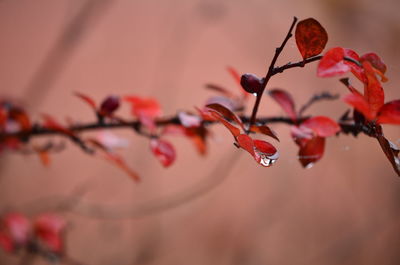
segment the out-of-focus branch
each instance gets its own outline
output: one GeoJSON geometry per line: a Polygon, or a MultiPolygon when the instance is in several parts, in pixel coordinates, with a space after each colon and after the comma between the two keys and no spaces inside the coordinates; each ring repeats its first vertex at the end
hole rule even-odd
{"type": "Polygon", "coordinates": [[[31,106],[38,104],[43,97],[48,91],[63,69],[74,51],[78,46],[80,42],[88,31],[93,28],[93,23],[101,17],[104,12],[113,2],[109,0],[86,0],[78,12],[65,27],[56,41],[53,46],[45,56],[25,90],[25,98],[28,99],[31,106]]]}

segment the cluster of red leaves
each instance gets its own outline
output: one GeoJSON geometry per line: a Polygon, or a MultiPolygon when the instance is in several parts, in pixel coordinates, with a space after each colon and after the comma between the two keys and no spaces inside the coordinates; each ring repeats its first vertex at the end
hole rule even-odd
{"type": "Polygon", "coordinates": [[[348,78],[341,79],[351,93],[342,98],[345,102],[354,108],[353,120],[359,125],[369,129],[368,134],[377,139],[383,151],[391,163],[394,170],[400,177],[400,162],[398,156],[399,148],[384,137],[381,124],[387,124],[400,125],[400,100],[395,100],[385,103],[384,90],[381,83],[388,80],[385,75],[387,67],[381,58],[374,53],[369,53],[359,56],[355,51],[339,47],[335,47],[326,52],[319,64],[318,69],[318,75],[322,77],[328,77],[341,75],[345,73],[350,72],[363,84],[363,94],[351,85],[348,78]],[[381,81],[377,78],[381,77],[381,81]]]}
{"type": "MultiPolygon", "coordinates": [[[[222,105],[217,103],[206,105],[207,109],[203,112],[205,112],[216,120],[220,122],[230,131],[234,138],[236,146],[237,146],[245,150],[251,155],[252,155],[255,161],[263,166],[268,167],[272,165],[278,158],[279,154],[275,147],[268,142],[262,140],[254,139],[247,135],[245,126],[239,116],[237,115],[229,109],[222,105]],[[233,124],[233,123],[237,124],[239,128],[233,124]]],[[[278,140],[276,135],[269,127],[265,125],[261,126],[253,125],[249,131],[255,132],[262,133],[278,140]]]]}
{"type": "Polygon", "coordinates": [[[334,135],[340,131],[340,126],[333,120],[328,117],[322,116],[308,117],[310,118],[304,119],[296,110],[294,101],[289,93],[280,89],[274,89],[269,91],[269,95],[278,103],[294,123],[291,127],[291,135],[296,144],[300,147],[298,155],[300,163],[305,167],[311,167],[316,162],[322,158],[325,148],[325,138],[334,135]]]}
{"type": "MultiPolygon", "coordinates": [[[[150,140],[150,149],[155,156],[161,163],[165,167],[172,165],[175,160],[176,156],[175,150],[172,144],[166,140],[159,137],[162,135],[157,135],[156,119],[160,117],[162,113],[162,111],[158,101],[152,98],[143,98],[136,96],[126,96],[122,100],[131,104],[131,114],[140,121],[140,125],[149,132],[150,140]]],[[[120,106],[120,99],[116,96],[108,96],[100,105],[100,107],[96,107],[95,101],[88,96],[81,93],[77,94],[77,95],[91,106],[98,116],[102,117],[107,117],[121,123],[126,123],[123,119],[116,116],[114,113],[120,106]]],[[[108,147],[96,139],[90,139],[91,143],[95,144],[102,152],[107,160],[112,162],[125,171],[136,181],[140,180],[139,176],[127,166],[122,157],[115,153],[108,147]]]]}
{"type": "Polygon", "coordinates": [[[8,213],[0,218],[0,247],[7,252],[12,253],[16,253],[22,250],[33,252],[47,256],[51,254],[58,256],[64,253],[64,234],[66,226],[66,222],[60,217],[53,214],[41,214],[32,219],[32,220],[20,213],[8,213]]]}
{"type": "MultiPolygon", "coordinates": [[[[31,122],[26,112],[20,107],[10,101],[0,101],[0,133],[11,133],[20,132],[22,133],[30,131],[31,127],[31,122]]],[[[18,149],[21,145],[21,138],[17,137],[8,137],[4,139],[1,139],[0,144],[0,151],[4,149],[18,149]]]]}
{"type": "MultiPolygon", "coordinates": [[[[299,160],[304,167],[309,167],[321,158],[324,152],[325,138],[334,135],[341,130],[339,125],[330,118],[321,116],[312,117],[305,120],[296,113],[293,98],[286,92],[279,89],[269,91],[269,93],[281,106],[293,122],[295,124],[292,128],[292,136],[296,143],[300,147],[299,154],[299,160]]],[[[250,153],[259,164],[266,166],[270,166],[278,157],[278,153],[275,147],[264,141],[252,139],[248,134],[252,132],[261,132],[274,138],[278,139],[276,135],[270,128],[265,125],[251,125],[247,129],[238,116],[234,113],[235,109],[220,103],[216,104],[207,105],[212,117],[222,123],[231,132],[234,137],[236,144],[250,153]],[[234,121],[243,129],[243,134],[239,128],[234,126],[230,121],[234,121]]],[[[314,19],[310,18],[302,21],[297,24],[295,35],[297,45],[304,59],[320,54],[323,50],[327,42],[327,34],[323,27],[314,19]]],[[[255,74],[248,73],[241,75],[240,84],[244,92],[257,95],[263,91],[265,85],[265,78],[259,78],[255,74]]]]}

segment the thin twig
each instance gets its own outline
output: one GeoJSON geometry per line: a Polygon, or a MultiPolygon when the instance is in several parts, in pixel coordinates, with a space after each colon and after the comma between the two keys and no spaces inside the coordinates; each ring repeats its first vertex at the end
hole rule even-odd
{"type": "Polygon", "coordinates": [[[301,107],[298,114],[300,116],[311,106],[315,103],[324,100],[335,100],[339,98],[339,94],[337,94],[333,95],[328,92],[323,92],[320,94],[314,95],[310,98],[308,102],[301,107]]]}
{"type": "Polygon", "coordinates": [[[293,21],[285,38],[280,46],[281,47],[276,48],[274,57],[273,58],[268,69],[268,71],[265,76],[263,80],[262,86],[260,91],[258,91],[255,103],[253,108],[252,113],[249,124],[249,128],[253,125],[255,124],[257,112],[265,89],[270,79],[273,75],[275,64],[280,54],[285,46],[287,42],[292,36],[292,32],[296,23],[298,19],[294,16],[293,21]]]}

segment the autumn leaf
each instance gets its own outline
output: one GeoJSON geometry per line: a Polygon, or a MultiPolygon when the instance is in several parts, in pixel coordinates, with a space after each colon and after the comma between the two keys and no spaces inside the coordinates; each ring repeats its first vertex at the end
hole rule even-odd
{"type": "Polygon", "coordinates": [[[239,134],[236,138],[238,144],[242,149],[246,150],[249,154],[253,156],[256,161],[256,159],[254,149],[254,143],[251,137],[245,134],[239,134]]]}
{"type": "Polygon", "coordinates": [[[371,112],[373,116],[376,116],[379,110],[384,104],[384,92],[382,87],[379,81],[376,76],[371,64],[367,61],[364,61],[362,64],[367,78],[367,82],[365,83],[364,90],[364,96],[366,99],[370,107],[371,112]]]}
{"type": "Polygon", "coordinates": [[[11,107],[8,111],[8,118],[14,120],[19,126],[21,131],[27,131],[31,129],[31,123],[29,118],[27,114],[22,108],[16,107],[11,107]]]}
{"type": "Polygon", "coordinates": [[[172,144],[165,140],[159,139],[151,139],[150,142],[150,146],[151,150],[153,153],[162,164],[164,167],[168,167],[173,164],[176,158],[176,153],[174,148],[172,144]]]}
{"type": "Polygon", "coordinates": [[[228,72],[236,82],[238,84],[240,84],[241,76],[238,71],[234,68],[230,66],[228,66],[227,69],[228,72]]]}
{"type": "Polygon", "coordinates": [[[271,144],[265,141],[261,140],[253,139],[254,144],[256,157],[256,161],[260,164],[265,167],[268,167],[274,164],[279,157],[279,154],[276,148],[271,144]]]}
{"type": "Polygon", "coordinates": [[[273,89],[268,92],[268,93],[282,108],[292,120],[292,121],[296,121],[297,119],[297,115],[295,109],[295,105],[293,99],[289,93],[283,90],[279,89],[273,89]]]}
{"type": "Polygon", "coordinates": [[[347,72],[351,70],[351,66],[348,64],[344,62],[345,50],[341,47],[336,47],[327,51],[319,62],[317,70],[317,75],[320,77],[331,77],[339,75],[347,72]]]}
{"type": "Polygon", "coordinates": [[[251,132],[260,133],[271,137],[279,141],[279,139],[276,133],[270,128],[266,125],[252,125],[250,129],[251,132]]]}
{"type": "Polygon", "coordinates": [[[302,122],[300,126],[300,130],[302,127],[306,127],[314,132],[316,136],[323,137],[327,137],[335,135],[336,133],[340,131],[340,126],[333,120],[327,117],[323,116],[316,116],[308,119],[302,122]]]}
{"type": "Polygon", "coordinates": [[[131,111],[133,116],[137,117],[141,122],[144,125],[151,130],[155,130],[156,128],[155,122],[155,118],[159,117],[162,113],[161,108],[157,100],[153,98],[143,98],[135,96],[127,96],[123,99],[128,102],[132,105],[131,111]]]}
{"type": "Polygon", "coordinates": [[[306,141],[305,145],[300,147],[299,154],[299,160],[301,163],[303,167],[308,168],[312,167],[314,163],[321,159],[323,155],[324,151],[325,143],[325,138],[321,137],[315,137],[311,139],[306,141]]]}
{"type": "Polygon", "coordinates": [[[370,107],[368,103],[365,98],[361,95],[356,93],[352,93],[343,97],[343,101],[352,106],[358,111],[364,115],[368,120],[373,120],[375,117],[371,111],[370,107]]]}
{"type": "Polygon", "coordinates": [[[217,120],[221,122],[231,133],[234,137],[237,137],[240,133],[240,129],[235,126],[225,119],[220,113],[213,110],[210,110],[211,115],[217,120]]]}
{"type": "Polygon", "coordinates": [[[233,98],[234,97],[233,93],[228,90],[225,88],[219,85],[213,84],[206,84],[205,86],[207,89],[215,91],[229,98],[233,98]]]}
{"type": "Polygon", "coordinates": [[[385,75],[387,68],[386,64],[383,61],[376,53],[368,53],[361,56],[360,60],[361,62],[366,61],[368,61],[376,71],[375,72],[381,77],[381,81],[384,82],[388,81],[387,77],[385,75]]]}
{"type": "Polygon", "coordinates": [[[252,155],[255,161],[263,166],[268,167],[270,166],[278,159],[279,155],[275,147],[269,143],[265,141],[256,139],[254,140],[249,136],[245,134],[239,134],[236,138],[238,144],[241,148],[245,150],[251,155],[252,155]]]}
{"type": "Polygon", "coordinates": [[[97,109],[95,101],[89,96],[79,92],[75,92],[74,95],[81,99],[86,103],[95,111],[97,111],[97,109]]]}
{"type": "Polygon", "coordinates": [[[57,253],[62,253],[64,248],[64,242],[63,233],[66,227],[66,223],[61,217],[51,214],[42,214],[35,218],[34,225],[34,230],[35,236],[38,240],[41,245],[52,252],[57,253]]]}
{"type": "Polygon", "coordinates": [[[394,100],[383,105],[380,109],[377,116],[378,116],[377,123],[382,124],[396,124],[400,125],[400,100],[394,100]]]}
{"type": "Polygon", "coordinates": [[[12,249],[18,248],[26,244],[28,241],[31,229],[29,221],[25,216],[19,213],[15,212],[10,212],[12,213],[8,213],[2,217],[0,227],[0,231],[4,233],[8,236],[10,241],[12,244],[12,249]]]}
{"type": "Polygon", "coordinates": [[[299,22],[296,27],[295,34],[296,43],[299,50],[304,60],[305,59],[317,55],[321,53],[325,47],[328,40],[328,35],[325,29],[321,25],[318,21],[313,18],[309,18],[299,22]]]}
{"type": "Polygon", "coordinates": [[[87,138],[86,142],[90,143],[97,148],[97,150],[101,151],[101,153],[102,157],[125,172],[126,173],[136,182],[140,182],[141,179],[140,179],[139,175],[128,166],[123,158],[118,154],[109,149],[109,148],[102,143],[96,139],[92,138],[87,138]]]}
{"type": "Polygon", "coordinates": [[[227,119],[231,120],[235,122],[245,131],[243,123],[239,117],[229,109],[224,106],[220,104],[214,103],[216,104],[210,104],[206,105],[206,107],[215,111],[222,115],[225,119],[227,119]]]}
{"type": "Polygon", "coordinates": [[[73,137],[75,136],[74,132],[73,132],[64,126],[62,125],[54,118],[51,115],[47,114],[42,114],[42,117],[44,121],[43,123],[43,127],[54,130],[59,132],[73,137]]]}

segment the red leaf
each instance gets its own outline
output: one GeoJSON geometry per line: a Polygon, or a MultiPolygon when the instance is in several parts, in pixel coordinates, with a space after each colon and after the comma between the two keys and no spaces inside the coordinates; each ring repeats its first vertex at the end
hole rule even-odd
{"type": "Polygon", "coordinates": [[[161,135],[167,135],[165,134],[174,135],[185,136],[189,138],[193,143],[195,145],[196,149],[200,155],[204,155],[207,153],[207,149],[206,140],[208,133],[207,129],[204,127],[198,127],[186,128],[180,125],[175,125],[171,124],[164,127],[162,132],[161,135]]]}
{"type": "Polygon", "coordinates": [[[376,115],[379,110],[384,104],[384,92],[382,87],[380,83],[376,77],[375,73],[371,65],[368,61],[365,61],[362,63],[364,68],[365,74],[367,78],[367,83],[365,83],[364,90],[364,95],[370,107],[370,108],[372,115],[376,116],[376,115]]]}
{"type": "Polygon", "coordinates": [[[105,152],[105,158],[121,169],[131,177],[134,181],[139,182],[140,182],[141,179],[140,179],[139,175],[128,166],[125,161],[122,157],[115,153],[107,152],[105,152]]]}
{"type": "Polygon", "coordinates": [[[8,118],[13,120],[17,122],[20,127],[21,132],[22,131],[26,131],[31,129],[31,124],[30,120],[28,116],[24,110],[18,107],[13,107],[9,109],[8,114],[8,118]]]}
{"type": "Polygon", "coordinates": [[[97,109],[95,101],[90,97],[84,94],[79,92],[75,92],[74,94],[85,102],[95,111],[97,111],[97,109]]]}
{"type": "Polygon", "coordinates": [[[7,213],[2,219],[2,225],[1,230],[5,232],[9,238],[12,243],[13,249],[23,246],[27,243],[29,238],[31,227],[28,219],[23,215],[19,213],[7,213]]]}
{"type": "Polygon", "coordinates": [[[320,77],[331,77],[339,75],[347,72],[351,70],[351,69],[350,65],[344,62],[345,51],[344,49],[340,47],[336,47],[329,50],[325,53],[323,57],[320,61],[317,70],[317,75],[320,77]]]}
{"type": "Polygon", "coordinates": [[[10,253],[14,251],[14,246],[12,241],[9,235],[6,233],[2,231],[0,231],[0,247],[3,248],[4,251],[10,253]]]}
{"type": "Polygon", "coordinates": [[[165,140],[157,139],[152,139],[150,142],[150,147],[153,153],[158,159],[162,164],[165,167],[169,167],[174,162],[176,157],[176,153],[174,147],[170,143],[165,140]]]}
{"type": "Polygon", "coordinates": [[[236,127],[233,125],[223,117],[220,113],[210,109],[211,115],[216,119],[222,123],[232,134],[235,138],[236,137],[239,135],[240,135],[240,129],[236,127]]]}
{"type": "Polygon", "coordinates": [[[109,96],[101,103],[99,113],[104,116],[106,115],[110,115],[111,114],[119,108],[120,104],[120,98],[117,96],[112,96],[114,95],[110,96],[109,96]]]}
{"type": "MultiPolygon", "coordinates": [[[[344,60],[344,63],[349,66],[350,66],[351,71],[361,82],[365,82],[366,78],[364,73],[364,69],[359,65],[352,62],[348,60],[344,60]]],[[[345,48],[344,51],[344,55],[345,57],[353,59],[355,61],[359,62],[360,60],[360,58],[358,54],[354,51],[350,49],[345,48]]]]}
{"type": "Polygon", "coordinates": [[[243,105],[240,101],[230,98],[222,96],[213,96],[215,97],[208,98],[205,104],[206,105],[214,104],[218,104],[222,105],[232,111],[243,109],[243,105]]]}
{"type": "Polygon", "coordinates": [[[128,96],[124,98],[124,100],[130,102],[132,105],[132,114],[138,118],[142,124],[152,131],[155,130],[156,126],[154,121],[156,117],[160,116],[161,114],[161,108],[157,100],[152,98],[142,98],[134,96],[128,96]]]}
{"type": "Polygon", "coordinates": [[[63,250],[64,241],[62,235],[66,225],[65,221],[60,217],[55,215],[49,214],[42,214],[35,219],[34,225],[35,235],[36,237],[42,245],[51,251],[57,253],[61,253],[63,250]]]}
{"type": "Polygon", "coordinates": [[[279,158],[279,154],[276,149],[273,145],[265,141],[255,139],[254,141],[253,139],[255,150],[255,160],[263,166],[268,167],[275,163],[278,158],[279,158]]]}
{"type": "Polygon", "coordinates": [[[4,126],[7,120],[7,113],[5,109],[0,106],[0,128],[1,130],[4,126]]]}
{"type": "Polygon", "coordinates": [[[400,161],[398,157],[399,149],[393,144],[389,141],[382,135],[378,135],[377,138],[378,141],[380,145],[386,156],[390,162],[394,170],[400,178],[400,161]]]}
{"type": "Polygon", "coordinates": [[[400,100],[394,100],[383,105],[380,109],[378,114],[378,118],[377,123],[382,124],[400,124],[400,100]]]}
{"type": "Polygon", "coordinates": [[[241,76],[240,84],[245,91],[251,94],[257,94],[261,92],[263,83],[263,80],[255,75],[250,73],[246,73],[241,76]]]}
{"type": "Polygon", "coordinates": [[[124,159],[116,153],[109,150],[109,149],[96,139],[91,138],[86,140],[88,142],[92,144],[97,147],[100,151],[102,151],[103,158],[110,162],[121,169],[131,177],[134,181],[139,182],[140,178],[138,174],[131,169],[126,163],[124,159]]]}
{"type": "Polygon", "coordinates": [[[258,133],[262,133],[263,134],[271,137],[279,141],[279,138],[278,138],[276,133],[266,125],[256,126],[258,125],[252,125],[250,129],[250,131],[258,133]]]}
{"type": "Polygon", "coordinates": [[[270,166],[278,159],[279,155],[275,147],[269,143],[265,141],[259,140],[254,140],[246,134],[241,134],[236,138],[238,145],[252,155],[256,162],[266,167],[270,166]]]}
{"type": "Polygon", "coordinates": [[[316,117],[312,117],[301,123],[300,128],[305,127],[309,128],[310,129],[318,136],[323,137],[327,137],[335,135],[336,133],[340,131],[340,126],[333,120],[327,117],[323,116],[314,116],[316,117]]]}
{"type": "Polygon", "coordinates": [[[44,119],[43,127],[57,131],[70,136],[74,136],[74,134],[72,131],[58,123],[53,117],[47,114],[42,114],[42,118],[44,119]]]}
{"type": "Polygon", "coordinates": [[[241,148],[242,148],[252,155],[256,160],[256,158],[254,150],[254,143],[252,139],[252,138],[245,134],[241,134],[236,137],[237,142],[241,148]]]}
{"type": "Polygon", "coordinates": [[[42,163],[45,167],[48,167],[49,166],[51,162],[48,150],[38,150],[37,153],[42,163]]]}
{"type": "Polygon", "coordinates": [[[305,146],[307,142],[313,138],[313,131],[310,129],[306,127],[302,127],[302,128],[295,126],[291,126],[291,135],[296,144],[301,147],[305,146]]]}
{"type": "Polygon", "coordinates": [[[382,82],[384,82],[388,81],[388,80],[385,75],[384,75],[387,69],[387,67],[386,65],[378,55],[374,53],[366,53],[368,54],[364,54],[361,58],[361,61],[366,61],[370,62],[373,68],[377,70],[377,73],[381,76],[382,82]]]}
{"type": "Polygon", "coordinates": [[[161,115],[161,108],[157,100],[152,98],[142,98],[135,96],[127,96],[123,98],[125,99],[123,100],[130,102],[132,105],[132,114],[137,117],[143,116],[151,118],[155,118],[161,115]]]}
{"type": "Polygon", "coordinates": [[[216,91],[225,96],[231,98],[235,97],[234,96],[230,91],[223,87],[218,85],[212,84],[206,84],[205,88],[206,87],[208,89],[216,91]]]}
{"type": "Polygon", "coordinates": [[[343,101],[354,107],[354,108],[365,116],[368,120],[372,121],[375,117],[375,115],[373,115],[370,109],[370,107],[368,103],[362,95],[358,93],[352,93],[343,97],[343,101]]]}
{"type": "Polygon", "coordinates": [[[234,113],[229,109],[222,105],[217,103],[215,104],[210,104],[206,105],[206,107],[214,110],[220,114],[225,118],[231,120],[235,122],[245,131],[244,126],[240,118],[234,113]]]}
{"type": "Polygon", "coordinates": [[[190,137],[192,141],[196,148],[197,152],[201,155],[206,155],[207,151],[206,138],[201,136],[201,135],[196,134],[191,137],[190,137]]]}
{"type": "Polygon", "coordinates": [[[296,114],[294,101],[289,93],[283,90],[279,89],[274,89],[269,91],[269,94],[282,108],[293,121],[297,121],[297,114],[296,114]]]}
{"type": "MultiPolygon", "coordinates": [[[[237,84],[238,84],[240,88],[241,86],[241,74],[239,74],[239,73],[235,68],[231,67],[228,66],[227,69],[229,73],[233,78],[237,84]]],[[[240,89],[240,90],[242,94],[245,99],[248,97],[248,93],[242,89],[240,89]]]]}
{"type": "Polygon", "coordinates": [[[203,120],[208,121],[215,121],[215,119],[212,115],[208,108],[204,107],[205,108],[201,109],[197,107],[195,107],[195,108],[200,115],[203,120]]]}
{"type": "Polygon", "coordinates": [[[304,60],[305,59],[320,54],[323,50],[328,40],[328,36],[326,31],[321,25],[318,21],[312,18],[308,18],[299,22],[296,27],[295,34],[296,43],[299,50],[304,60]]]}
{"type": "Polygon", "coordinates": [[[229,66],[228,65],[227,70],[229,73],[237,83],[238,84],[240,85],[241,76],[237,70],[234,68],[229,66]]]}
{"type": "Polygon", "coordinates": [[[321,137],[315,137],[310,140],[308,140],[304,146],[300,148],[299,153],[299,160],[303,167],[308,168],[312,167],[314,163],[321,159],[323,155],[324,151],[325,142],[325,138],[321,137]]]}

